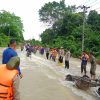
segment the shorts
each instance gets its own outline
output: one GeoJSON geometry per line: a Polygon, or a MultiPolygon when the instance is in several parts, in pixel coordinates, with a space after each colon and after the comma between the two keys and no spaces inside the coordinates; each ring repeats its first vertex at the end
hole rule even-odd
{"type": "Polygon", "coordinates": [[[95,71],[91,70],[90,69],[90,74],[93,75],[95,75],[95,71]]]}
{"type": "Polygon", "coordinates": [[[91,65],[90,73],[91,75],[95,75],[96,73],[95,74],[96,69],[96,65],[91,65]]]}
{"type": "Polygon", "coordinates": [[[86,65],[81,65],[81,72],[82,74],[84,70],[85,74],[87,73],[86,69],[86,65]]]}

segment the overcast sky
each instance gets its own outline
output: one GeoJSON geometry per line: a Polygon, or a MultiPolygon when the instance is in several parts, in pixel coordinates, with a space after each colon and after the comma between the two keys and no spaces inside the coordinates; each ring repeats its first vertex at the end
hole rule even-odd
{"type": "MultiPolygon", "coordinates": [[[[59,2],[61,0],[0,0],[0,10],[4,10],[9,11],[12,13],[13,12],[16,14],[14,15],[20,16],[23,22],[24,26],[24,28],[25,32],[23,33],[24,37],[24,39],[27,39],[25,40],[34,38],[38,40],[39,40],[39,36],[45,29],[46,28],[44,24],[39,21],[39,16],[38,12],[39,10],[45,3],[55,1],[59,2]]],[[[100,0],[65,0],[67,6],[68,5],[78,5],[76,6],[83,5],[85,3],[87,5],[92,5],[94,6],[90,8],[93,9],[97,9],[99,12],[100,8],[99,9],[100,5],[100,0]]]]}

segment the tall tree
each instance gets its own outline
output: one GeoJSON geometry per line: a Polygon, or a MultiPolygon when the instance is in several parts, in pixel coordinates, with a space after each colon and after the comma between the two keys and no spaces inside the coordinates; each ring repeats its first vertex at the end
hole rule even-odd
{"type": "Polygon", "coordinates": [[[100,14],[99,14],[94,10],[90,11],[90,12],[88,16],[87,22],[90,26],[91,25],[93,31],[96,32],[96,31],[100,32],[100,14]]]}
{"type": "Polygon", "coordinates": [[[21,41],[22,39],[23,41],[23,33],[22,35],[23,31],[23,25],[20,17],[17,16],[13,13],[8,12],[4,10],[0,12],[0,30],[1,28],[0,33],[4,33],[6,35],[10,37],[16,38],[16,39],[21,41]]]}
{"type": "Polygon", "coordinates": [[[59,3],[54,1],[52,2],[47,3],[39,10],[40,20],[41,21],[46,22],[44,23],[52,24],[58,20],[58,19],[63,18],[63,13],[64,15],[66,7],[65,4],[65,0],[60,1],[59,3]]]}

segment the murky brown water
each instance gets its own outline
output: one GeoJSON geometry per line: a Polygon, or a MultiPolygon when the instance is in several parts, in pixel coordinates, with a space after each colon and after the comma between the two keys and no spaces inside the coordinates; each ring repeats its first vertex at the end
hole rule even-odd
{"type": "MultiPolygon", "coordinates": [[[[30,97],[31,100],[35,99],[36,100],[66,100],[84,100],[82,99],[89,100],[99,100],[96,96],[94,90],[95,92],[95,88],[91,88],[91,89],[87,91],[83,91],[75,88],[73,85],[73,83],[64,81],[64,76],[69,73],[77,75],[81,75],[80,72],[80,62],[75,59],[71,59],[70,64],[70,68],[69,70],[65,70],[64,68],[64,64],[61,68],[61,66],[58,66],[58,64],[49,60],[45,60],[47,59],[43,56],[36,54],[36,56],[34,55],[33,54],[31,59],[26,57],[25,56],[25,52],[24,52],[20,54],[20,56],[22,61],[21,66],[23,66],[23,71],[25,75],[24,79],[22,81],[21,85],[25,90],[22,90],[21,90],[23,95],[23,91],[28,92],[27,96],[25,97],[30,97]],[[27,88],[24,87],[25,83],[26,84],[27,88]],[[30,90],[27,90],[25,89],[29,89],[30,90]],[[22,85],[23,84],[24,82],[24,85],[22,85]],[[29,84],[29,88],[28,86],[29,84]],[[32,98],[34,99],[31,99],[32,98]]],[[[90,65],[88,63],[88,71],[90,65]]],[[[100,70],[99,68],[100,66],[98,66],[99,71],[100,70]]],[[[24,99],[22,100],[26,100],[28,99],[24,99]]],[[[88,73],[89,75],[89,72],[88,73]]]]}
{"type": "MultiPolygon", "coordinates": [[[[69,73],[76,75],[79,75],[80,73],[80,61],[79,61],[75,59],[71,59],[70,64],[70,69],[65,71],[64,66],[58,66],[58,64],[52,61],[48,60],[46,60],[44,56],[38,55],[40,54],[32,55],[32,58],[27,58],[26,55],[25,50],[24,52],[20,52],[20,50],[17,50],[18,53],[21,59],[21,66],[22,72],[24,76],[22,80],[21,78],[20,93],[21,91],[21,100],[55,100],[99,100],[95,94],[95,88],[91,88],[90,90],[86,91],[84,91],[77,89],[73,86],[75,84],[71,82],[68,82],[64,81],[64,76],[69,73]]],[[[99,76],[99,74],[100,66],[98,66],[97,69],[98,69],[97,72],[99,76]]],[[[91,65],[88,65],[88,72],[89,70],[89,66],[91,65]]]]}

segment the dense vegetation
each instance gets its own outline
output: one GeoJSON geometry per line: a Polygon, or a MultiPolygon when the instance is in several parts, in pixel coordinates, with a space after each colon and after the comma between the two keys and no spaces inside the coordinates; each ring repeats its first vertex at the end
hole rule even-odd
{"type": "MultiPolygon", "coordinates": [[[[59,2],[60,3],[53,1],[55,2],[50,2],[45,4],[39,11],[40,19],[40,21],[44,22],[44,23],[49,25],[50,27],[43,32],[40,36],[43,44],[48,45],[51,47],[53,47],[60,48],[61,46],[65,48],[71,48],[71,53],[72,51],[73,56],[79,56],[81,54],[82,50],[82,34],[83,16],[83,12],[80,13],[76,12],[76,7],[74,6],[66,6],[64,0],[63,0],[59,2]]],[[[100,58],[100,14],[94,10],[91,10],[88,15],[86,15],[85,32],[85,41],[84,45],[85,45],[84,49],[88,52],[93,51],[95,55],[95,56],[100,58]]]]}
{"type": "Polygon", "coordinates": [[[31,45],[38,46],[42,46],[43,44],[42,45],[41,41],[33,39],[31,39],[23,41],[26,43],[30,43],[31,45]]]}
{"type": "Polygon", "coordinates": [[[16,39],[17,43],[22,42],[24,40],[23,35],[24,34],[22,34],[24,30],[23,29],[23,25],[20,17],[17,16],[13,13],[8,12],[3,10],[3,11],[0,12],[0,46],[7,46],[8,43],[10,38],[12,38],[16,39]]]}

